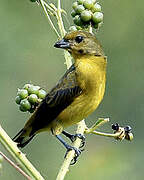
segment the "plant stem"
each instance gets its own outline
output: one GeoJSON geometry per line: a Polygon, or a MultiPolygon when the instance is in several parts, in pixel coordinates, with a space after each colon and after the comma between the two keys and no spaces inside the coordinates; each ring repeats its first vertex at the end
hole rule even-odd
{"type": "Polygon", "coordinates": [[[88,30],[90,33],[94,33],[92,31],[92,26],[90,24],[88,30]]]}
{"type": "Polygon", "coordinates": [[[61,14],[61,0],[58,0],[57,5],[57,10],[58,24],[61,35],[61,37],[65,37],[64,36],[66,33],[63,22],[61,14]]]}
{"type": "Polygon", "coordinates": [[[109,118],[99,118],[97,122],[90,128],[86,128],[85,131],[86,135],[87,134],[91,133],[100,126],[103,125],[103,124],[108,122],[109,120],[109,118]]]}
{"type": "Polygon", "coordinates": [[[93,131],[90,133],[102,136],[111,137],[115,138],[119,137],[122,133],[123,132],[118,132],[114,134],[101,132],[95,131],[93,131]]]}
{"type": "MultiPolygon", "coordinates": [[[[58,5],[57,12],[57,17],[56,15],[57,19],[59,28],[61,34],[61,38],[62,36],[63,38],[66,33],[63,22],[61,14],[62,10],[61,9],[61,0],[58,0],[57,7],[58,5]]],[[[72,64],[72,58],[70,54],[66,51],[64,51],[65,63],[67,67],[67,70],[72,64]]]]}
{"type": "Polygon", "coordinates": [[[18,171],[25,177],[28,179],[26,180],[32,180],[31,177],[30,177],[18,166],[5,155],[0,151],[0,155],[2,155],[4,159],[18,171]]]}
{"type": "Polygon", "coordinates": [[[24,154],[19,150],[17,146],[6,133],[0,125],[0,141],[1,143],[9,153],[13,156],[16,161],[25,172],[32,178],[36,180],[44,180],[44,179],[40,174],[28,160],[25,155],[26,154],[24,154]]]}
{"type": "Polygon", "coordinates": [[[43,0],[39,0],[40,3],[47,17],[51,27],[52,27],[57,36],[60,37],[60,36],[53,23],[51,20],[51,19],[46,9],[45,4],[43,0]]]}
{"type": "Polygon", "coordinates": [[[70,52],[64,51],[65,63],[67,67],[68,70],[72,64],[72,58],[70,54],[68,53],[70,52]]]}

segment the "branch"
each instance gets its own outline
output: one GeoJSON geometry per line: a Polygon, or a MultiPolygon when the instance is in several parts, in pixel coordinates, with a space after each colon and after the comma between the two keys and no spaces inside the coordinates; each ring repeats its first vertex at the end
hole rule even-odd
{"type": "Polygon", "coordinates": [[[12,161],[5,155],[0,151],[0,155],[2,155],[4,159],[18,171],[25,177],[28,179],[26,180],[32,180],[23,170],[12,161]]]}
{"type": "Polygon", "coordinates": [[[19,150],[17,146],[7,134],[0,125],[0,141],[1,143],[5,148],[13,157],[23,170],[32,178],[36,180],[44,180],[44,179],[31,163],[29,162],[25,155],[26,154],[24,154],[19,150]]]}

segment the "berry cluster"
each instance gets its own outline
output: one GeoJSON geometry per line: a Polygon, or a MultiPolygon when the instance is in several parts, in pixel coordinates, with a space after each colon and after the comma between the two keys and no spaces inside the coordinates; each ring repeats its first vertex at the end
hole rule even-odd
{"type": "Polygon", "coordinates": [[[71,13],[75,25],[78,26],[78,27],[74,29],[74,26],[71,27],[70,30],[74,30],[79,29],[79,27],[83,28],[87,28],[90,24],[93,28],[97,29],[99,25],[99,24],[103,22],[103,13],[101,11],[101,6],[95,1],[97,0],[77,0],[77,1],[73,3],[72,7],[73,9],[71,13]]]}
{"type": "Polygon", "coordinates": [[[35,86],[31,84],[25,84],[23,88],[22,89],[18,89],[17,95],[15,99],[15,102],[19,105],[19,109],[23,112],[29,111],[27,112],[33,113],[36,108],[41,101],[45,98],[46,94],[46,92],[38,86],[35,86]]]}
{"type": "Polygon", "coordinates": [[[125,138],[126,140],[131,141],[133,140],[132,128],[129,126],[123,127],[125,128],[121,128],[117,122],[116,124],[112,124],[112,129],[114,130],[114,134],[115,133],[119,132],[123,129],[123,133],[122,131],[119,137],[116,137],[117,140],[121,140],[125,138]]]}

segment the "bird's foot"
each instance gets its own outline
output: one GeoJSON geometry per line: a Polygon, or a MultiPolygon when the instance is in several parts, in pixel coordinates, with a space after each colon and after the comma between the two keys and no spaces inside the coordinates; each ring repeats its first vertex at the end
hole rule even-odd
{"type": "Polygon", "coordinates": [[[75,151],[75,155],[73,159],[72,160],[71,165],[72,165],[76,163],[78,158],[81,153],[81,150],[66,143],[64,140],[60,135],[56,135],[56,137],[64,146],[67,150],[66,154],[65,154],[64,158],[66,158],[67,154],[70,150],[74,150],[75,151]]]}
{"type": "Polygon", "coordinates": [[[75,155],[73,159],[72,160],[70,165],[74,165],[77,161],[80,154],[81,154],[81,150],[72,146],[69,145],[65,148],[67,148],[67,151],[64,157],[65,159],[69,151],[74,150],[75,151],[75,155]]]}
{"type": "MultiPolygon", "coordinates": [[[[73,142],[75,141],[77,137],[81,139],[82,140],[81,143],[80,148],[83,148],[85,144],[85,136],[81,134],[71,134],[65,131],[61,132],[73,142]]],[[[82,152],[84,149],[81,149],[82,152]]]]}
{"type": "Polygon", "coordinates": [[[81,143],[80,148],[82,152],[84,149],[81,149],[82,148],[85,146],[85,136],[81,134],[75,134],[71,136],[71,141],[74,142],[78,136],[79,139],[81,139],[81,143]]]}

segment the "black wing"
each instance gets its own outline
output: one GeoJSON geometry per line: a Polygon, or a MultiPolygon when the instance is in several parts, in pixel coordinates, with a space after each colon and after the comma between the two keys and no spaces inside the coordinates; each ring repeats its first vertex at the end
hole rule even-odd
{"type": "Polygon", "coordinates": [[[34,114],[34,119],[32,122],[32,130],[31,135],[35,133],[37,131],[45,127],[50,123],[68,106],[72,103],[75,98],[76,97],[80,95],[82,91],[80,87],[78,85],[76,78],[75,70],[75,66],[73,64],[69,69],[54,88],[47,94],[45,99],[42,102],[34,114]]]}

